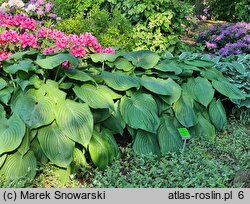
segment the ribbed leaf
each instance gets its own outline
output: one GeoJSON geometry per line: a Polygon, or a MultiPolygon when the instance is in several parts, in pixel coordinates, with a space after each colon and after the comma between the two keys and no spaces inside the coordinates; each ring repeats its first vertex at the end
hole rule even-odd
{"type": "Polygon", "coordinates": [[[41,146],[42,149],[46,156],[55,164],[61,167],[66,167],[72,162],[73,158],[73,152],[75,144],[73,141],[68,138],[66,133],[61,129],[58,126],[55,122],[54,123],[48,126],[39,129],[37,137],[41,146]]]}
{"type": "Polygon", "coordinates": [[[171,78],[167,79],[168,80],[153,77],[149,77],[145,75],[143,77],[142,75],[141,82],[142,86],[143,86],[150,91],[154,93],[162,95],[166,95],[170,96],[176,93],[176,91],[180,91],[180,86],[174,81],[171,78]]]}
{"type": "Polygon", "coordinates": [[[95,80],[89,75],[83,71],[76,69],[69,68],[71,69],[66,69],[65,73],[67,77],[68,76],[71,80],[72,79],[79,81],[85,82],[87,81],[91,81],[95,82],[95,80]]]}
{"type": "Polygon", "coordinates": [[[128,52],[123,55],[124,57],[130,61],[132,61],[132,64],[136,66],[137,67],[141,67],[145,69],[149,69],[154,67],[158,62],[160,58],[157,54],[152,52],[148,50],[142,50],[140,51],[128,52]]]}
{"type": "Polygon", "coordinates": [[[94,122],[95,124],[98,123],[105,121],[106,119],[110,117],[111,113],[110,113],[109,109],[105,108],[106,109],[92,109],[91,111],[93,115],[94,122]]]}
{"type": "Polygon", "coordinates": [[[0,155],[6,152],[9,152],[14,150],[20,145],[25,134],[25,125],[21,119],[20,118],[20,117],[15,114],[11,116],[9,120],[2,118],[0,121],[0,155]]]}
{"type": "Polygon", "coordinates": [[[73,89],[74,91],[77,96],[78,97],[89,105],[90,107],[98,109],[99,108],[108,108],[113,109],[114,103],[109,93],[108,93],[102,89],[98,89],[100,88],[93,85],[87,84],[85,84],[80,87],[76,86],[73,89]]]}
{"type": "Polygon", "coordinates": [[[88,144],[90,140],[92,134],[93,128],[93,117],[89,108],[87,104],[79,103],[70,100],[66,100],[66,101],[59,103],[56,108],[56,124],[57,122],[59,128],[62,130],[63,134],[74,141],[79,143],[86,147],[88,144]]]}
{"type": "Polygon", "coordinates": [[[214,141],[215,137],[216,137],[215,128],[210,122],[211,121],[209,121],[202,116],[202,114],[198,113],[198,122],[196,126],[194,127],[196,136],[203,138],[204,140],[213,141],[214,141]]]}
{"type": "Polygon", "coordinates": [[[35,177],[36,171],[36,166],[37,164],[36,159],[33,152],[32,151],[28,151],[24,156],[17,151],[17,152],[14,153],[7,156],[6,160],[0,171],[0,175],[10,180],[20,178],[20,177],[24,177],[32,179],[35,177]]]}
{"type": "Polygon", "coordinates": [[[119,154],[120,156],[120,151],[117,143],[111,131],[107,129],[103,129],[101,133],[103,134],[101,135],[105,135],[105,137],[109,143],[110,143],[113,148],[114,152],[114,157],[118,157],[119,154]]]}
{"type": "Polygon", "coordinates": [[[19,148],[18,149],[19,152],[23,155],[24,155],[29,151],[30,147],[31,135],[31,131],[29,131],[26,127],[26,132],[22,142],[19,148]]]}
{"type": "Polygon", "coordinates": [[[141,129],[149,132],[156,133],[157,130],[160,122],[157,114],[158,114],[157,104],[156,103],[152,96],[148,94],[138,93],[133,93],[130,98],[125,96],[121,99],[120,110],[121,114],[125,122],[131,127],[135,129],[141,129]]]}
{"type": "Polygon", "coordinates": [[[226,125],[227,121],[226,112],[220,100],[218,99],[216,102],[215,98],[209,105],[209,116],[211,121],[218,131],[220,131],[224,129],[226,125]]]}
{"type": "Polygon", "coordinates": [[[215,63],[212,61],[197,60],[185,60],[184,63],[188,65],[199,67],[210,67],[214,66],[215,63]]]}
{"type": "Polygon", "coordinates": [[[49,161],[47,157],[44,153],[39,142],[37,138],[36,138],[32,141],[31,146],[31,150],[33,151],[38,162],[42,164],[46,164],[49,161]]]}
{"type": "Polygon", "coordinates": [[[0,90],[6,87],[7,85],[7,83],[4,79],[0,78],[0,90]]]}
{"type": "Polygon", "coordinates": [[[180,126],[176,120],[175,118],[168,116],[164,116],[161,118],[161,122],[158,131],[158,135],[157,135],[161,152],[161,153],[174,152],[178,151],[181,148],[182,144],[182,140],[180,136],[179,135],[178,129],[180,126]]]}
{"type": "Polygon", "coordinates": [[[193,106],[193,100],[187,93],[183,93],[179,100],[175,103],[174,104],[173,108],[175,113],[175,115],[179,122],[185,127],[190,127],[194,126],[197,122],[197,118],[194,111],[193,106]]]}
{"type": "Polygon", "coordinates": [[[0,121],[1,119],[6,117],[6,113],[4,108],[0,103],[0,121]]]}
{"type": "Polygon", "coordinates": [[[212,80],[212,84],[213,86],[217,91],[231,99],[245,99],[246,97],[246,95],[239,89],[234,85],[226,81],[224,81],[212,80]]]}
{"type": "Polygon", "coordinates": [[[78,167],[83,167],[88,165],[84,154],[86,152],[83,150],[78,149],[80,148],[74,148],[73,157],[73,164],[78,167]]]}
{"type": "Polygon", "coordinates": [[[7,157],[7,154],[4,154],[0,156],[0,170],[5,161],[7,157]]]}
{"type": "Polygon", "coordinates": [[[0,102],[2,102],[7,105],[11,97],[12,92],[14,91],[13,87],[5,87],[7,88],[2,88],[4,89],[0,90],[0,102]]]}
{"type": "Polygon", "coordinates": [[[89,144],[89,150],[90,156],[93,162],[98,168],[103,169],[112,161],[115,155],[115,151],[113,146],[109,143],[106,137],[102,134],[94,130],[93,135],[89,144]]]}
{"type": "Polygon", "coordinates": [[[167,59],[168,60],[165,60],[161,61],[158,65],[154,67],[155,69],[165,72],[173,72],[177,75],[180,75],[178,74],[182,73],[182,69],[181,68],[178,64],[177,62],[173,61],[171,61],[167,59]]]}
{"type": "Polygon", "coordinates": [[[28,72],[29,70],[33,69],[32,67],[33,61],[29,59],[25,59],[25,60],[20,61],[12,65],[8,66],[4,66],[4,68],[3,68],[6,73],[11,74],[15,74],[16,72],[21,70],[22,71],[28,72]]]}
{"type": "Polygon", "coordinates": [[[114,62],[118,56],[118,55],[107,53],[94,53],[96,54],[91,54],[90,57],[91,58],[93,62],[97,63],[98,62],[103,62],[107,61],[110,62],[114,62]]]}
{"type": "Polygon", "coordinates": [[[112,88],[119,91],[125,91],[131,88],[136,87],[134,88],[139,88],[140,86],[139,80],[136,77],[127,75],[127,74],[112,72],[114,73],[106,72],[104,71],[101,76],[107,85],[112,88]]]}
{"type": "Polygon", "coordinates": [[[158,145],[157,141],[157,137],[156,135],[149,132],[144,131],[142,130],[138,130],[136,135],[135,140],[133,144],[133,149],[137,152],[143,154],[153,154],[160,155],[159,145],[158,145]]]}
{"type": "Polygon", "coordinates": [[[128,60],[124,58],[121,58],[115,61],[115,65],[117,69],[125,71],[129,71],[133,69],[134,67],[128,60]]]}
{"type": "Polygon", "coordinates": [[[14,110],[30,128],[37,128],[46,125],[50,124],[55,118],[54,113],[55,105],[52,99],[46,96],[42,97],[35,97],[30,94],[27,94],[17,99],[13,112],[14,110]]]}
{"type": "Polygon", "coordinates": [[[189,78],[187,83],[186,86],[188,92],[191,96],[192,98],[206,107],[207,107],[209,103],[210,103],[214,96],[214,92],[215,92],[211,84],[207,79],[199,77],[195,78],[189,78]]]}
{"type": "Polygon", "coordinates": [[[52,69],[60,65],[65,61],[69,61],[69,63],[75,67],[78,65],[78,59],[74,57],[74,56],[70,54],[61,53],[53,56],[49,56],[43,59],[39,59],[34,62],[39,65],[41,67],[45,69],[52,69]]]}
{"type": "Polygon", "coordinates": [[[108,87],[109,86],[103,85],[99,85],[98,87],[100,91],[101,89],[101,92],[105,92],[105,93],[109,94],[112,99],[119,99],[123,96],[122,95],[117,93],[108,87]]]}

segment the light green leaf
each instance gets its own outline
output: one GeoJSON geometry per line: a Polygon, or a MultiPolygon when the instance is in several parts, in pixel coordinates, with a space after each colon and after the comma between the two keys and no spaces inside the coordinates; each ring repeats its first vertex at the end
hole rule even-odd
{"type": "Polygon", "coordinates": [[[70,100],[66,100],[58,104],[56,108],[56,124],[57,122],[59,128],[62,130],[63,134],[74,141],[79,143],[86,147],[90,141],[93,129],[93,117],[87,104],[79,103],[70,100]]]}
{"type": "Polygon", "coordinates": [[[7,83],[4,79],[0,78],[0,90],[6,87],[7,85],[7,83]]]}
{"type": "Polygon", "coordinates": [[[108,72],[104,71],[101,76],[107,85],[112,88],[119,91],[125,91],[131,88],[136,87],[134,88],[139,88],[140,86],[139,80],[136,77],[127,75],[127,74],[113,72],[113,73],[108,72]]]}
{"type": "Polygon", "coordinates": [[[178,130],[181,126],[175,118],[166,115],[161,118],[161,122],[158,130],[158,134],[157,135],[161,152],[162,153],[175,152],[179,150],[182,146],[182,140],[179,134],[178,130]]]}
{"type": "Polygon", "coordinates": [[[209,103],[210,103],[214,96],[215,91],[214,90],[211,84],[207,79],[199,77],[195,78],[189,78],[188,81],[185,86],[186,91],[190,94],[192,98],[206,107],[207,107],[209,103]]]}
{"type": "Polygon", "coordinates": [[[70,54],[61,53],[53,56],[49,56],[43,59],[38,59],[34,62],[37,64],[41,67],[45,69],[52,69],[60,65],[65,61],[69,61],[70,64],[74,66],[72,67],[77,67],[78,63],[78,59],[74,57],[74,56],[70,54]]]}
{"type": "Polygon", "coordinates": [[[85,155],[85,150],[81,150],[78,148],[74,148],[73,157],[73,165],[77,167],[75,168],[85,167],[89,164],[87,162],[84,153],[85,155]]]}
{"type": "Polygon", "coordinates": [[[160,155],[159,144],[158,146],[157,137],[156,135],[149,132],[144,131],[142,130],[138,130],[136,136],[135,135],[135,140],[133,144],[133,149],[137,152],[143,154],[153,154],[160,155]]]}
{"type": "Polygon", "coordinates": [[[79,81],[85,82],[87,81],[91,81],[95,82],[95,80],[88,74],[83,71],[77,69],[69,68],[70,69],[66,69],[65,73],[67,77],[68,76],[71,80],[72,79],[79,81]]]}
{"type": "Polygon", "coordinates": [[[130,61],[132,61],[132,64],[136,66],[136,67],[140,67],[145,69],[149,69],[154,67],[158,62],[160,58],[157,54],[148,50],[139,50],[141,51],[128,52],[123,55],[124,57],[130,61]]]}
{"type": "Polygon", "coordinates": [[[30,148],[31,134],[31,132],[27,129],[29,128],[26,128],[26,132],[22,142],[19,148],[18,147],[19,154],[20,152],[23,156],[24,155],[28,152],[30,148]]]}
{"type": "Polygon", "coordinates": [[[91,54],[90,57],[91,58],[93,62],[97,63],[98,62],[103,62],[107,61],[110,62],[114,62],[119,55],[106,53],[94,53],[96,54],[91,54]]]}
{"type": "Polygon", "coordinates": [[[226,112],[220,100],[218,99],[216,102],[215,98],[209,105],[209,116],[211,121],[218,131],[220,131],[224,129],[226,125],[227,121],[226,112]]]}
{"type": "Polygon", "coordinates": [[[1,119],[6,117],[6,113],[4,108],[0,103],[0,121],[1,119]]]}
{"type": "Polygon", "coordinates": [[[128,97],[124,96],[121,100],[120,107],[120,111],[123,118],[126,123],[131,127],[135,129],[141,129],[152,133],[156,133],[160,122],[157,114],[158,114],[157,104],[151,95],[142,93],[135,93],[128,97]]]}
{"type": "Polygon", "coordinates": [[[226,81],[224,81],[212,80],[212,84],[213,86],[217,91],[231,99],[245,99],[246,97],[246,95],[239,89],[234,85],[226,81]]]}
{"type": "Polygon", "coordinates": [[[182,69],[181,68],[178,64],[177,62],[173,61],[171,61],[167,59],[168,60],[165,60],[161,61],[158,65],[154,67],[155,69],[165,72],[173,72],[177,75],[180,75],[178,74],[182,73],[182,69]]]}
{"type": "Polygon", "coordinates": [[[0,155],[0,170],[5,161],[7,157],[7,154],[4,154],[0,155]]]}
{"type": "Polygon", "coordinates": [[[50,124],[55,118],[54,113],[55,105],[51,98],[45,96],[41,97],[37,97],[33,96],[30,94],[25,94],[17,100],[15,105],[13,109],[31,129],[33,129],[46,125],[50,124]]]}
{"type": "Polygon", "coordinates": [[[3,117],[0,121],[0,155],[6,152],[9,152],[15,150],[20,145],[25,134],[25,125],[21,119],[15,114],[14,113],[8,120],[4,118],[3,117]]]}
{"type": "Polygon", "coordinates": [[[184,63],[191,66],[201,67],[202,68],[207,67],[211,67],[215,65],[216,64],[212,61],[198,60],[185,60],[184,63]]]}
{"type": "Polygon", "coordinates": [[[0,171],[0,175],[1,175],[9,180],[17,179],[23,177],[29,178],[32,179],[35,177],[36,171],[36,166],[37,164],[36,159],[33,152],[32,151],[28,151],[24,156],[17,151],[17,152],[11,154],[7,156],[6,160],[0,171]]]}
{"type": "Polygon", "coordinates": [[[197,122],[197,118],[194,111],[193,107],[194,107],[193,103],[193,99],[187,94],[185,93],[184,92],[178,101],[174,103],[173,110],[174,108],[175,115],[179,122],[185,127],[190,127],[194,126],[197,122]]]}
{"type": "Polygon", "coordinates": [[[67,137],[67,133],[62,129],[58,127],[58,126],[54,121],[54,123],[48,126],[39,129],[37,137],[41,146],[42,149],[46,156],[55,164],[61,167],[66,167],[72,162],[73,158],[73,152],[75,144],[72,140],[67,137]]]}
{"type": "Polygon", "coordinates": [[[168,80],[153,77],[149,77],[145,75],[141,77],[141,85],[143,86],[150,91],[154,93],[162,95],[166,95],[170,96],[174,94],[179,91],[180,92],[181,87],[174,81],[171,78],[167,79],[168,80]]]}
{"type": "Polygon", "coordinates": [[[114,103],[109,93],[108,93],[102,89],[93,85],[87,84],[85,84],[80,87],[76,86],[73,89],[73,90],[77,96],[78,97],[89,105],[90,107],[98,109],[99,108],[108,108],[113,109],[114,103]]]}
{"type": "Polygon", "coordinates": [[[0,91],[0,102],[2,102],[7,105],[11,97],[12,92],[13,94],[14,88],[12,87],[7,87],[1,90],[0,91]]]}
{"type": "Polygon", "coordinates": [[[28,50],[30,51],[17,52],[13,54],[10,56],[9,55],[9,59],[15,59],[19,60],[25,57],[26,56],[34,55],[38,53],[37,51],[33,50],[28,50]]]}
{"type": "Polygon", "coordinates": [[[113,159],[115,155],[115,151],[114,147],[110,144],[105,136],[99,132],[95,131],[94,130],[93,135],[89,144],[89,150],[90,156],[92,160],[95,165],[96,166],[101,169],[105,169],[105,168],[113,159]]]}
{"type": "Polygon", "coordinates": [[[123,58],[119,58],[119,59],[115,61],[115,65],[117,69],[122,70],[126,72],[132,70],[134,67],[127,59],[123,58]]]}
{"type": "Polygon", "coordinates": [[[3,68],[6,73],[11,74],[15,74],[16,72],[21,70],[22,71],[28,72],[28,71],[33,69],[32,65],[33,63],[34,62],[30,59],[27,59],[20,61],[12,65],[8,66],[4,66],[4,68],[3,68]]]}

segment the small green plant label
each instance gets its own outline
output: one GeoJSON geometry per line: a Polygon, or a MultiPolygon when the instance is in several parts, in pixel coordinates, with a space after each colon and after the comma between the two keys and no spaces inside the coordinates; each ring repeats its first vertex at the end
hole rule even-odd
{"type": "Polygon", "coordinates": [[[184,139],[190,139],[191,136],[190,135],[189,130],[188,132],[187,128],[178,128],[178,130],[183,140],[184,139]]]}

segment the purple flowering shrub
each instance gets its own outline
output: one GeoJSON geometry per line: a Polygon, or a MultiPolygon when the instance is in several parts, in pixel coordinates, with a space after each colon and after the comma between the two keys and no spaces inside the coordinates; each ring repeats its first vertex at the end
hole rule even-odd
{"type": "Polygon", "coordinates": [[[207,51],[216,54],[223,56],[228,56],[228,55],[245,53],[249,54],[250,52],[250,23],[240,22],[241,23],[231,24],[220,24],[212,25],[207,31],[200,33],[200,34],[197,41],[200,42],[206,46],[207,51]]]}

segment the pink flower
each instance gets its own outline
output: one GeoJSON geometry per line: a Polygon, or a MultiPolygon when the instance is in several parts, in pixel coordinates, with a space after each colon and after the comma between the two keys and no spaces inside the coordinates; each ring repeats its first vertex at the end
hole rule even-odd
{"type": "Polygon", "coordinates": [[[45,48],[43,51],[43,53],[44,55],[51,54],[55,53],[57,51],[52,47],[47,47],[49,48],[45,48]]]}
{"type": "Polygon", "coordinates": [[[7,60],[8,58],[12,53],[9,53],[3,52],[1,53],[0,54],[0,61],[7,60]]]}
{"type": "Polygon", "coordinates": [[[103,52],[106,53],[115,54],[115,50],[110,47],[108,47],[104,49],[103,52]]]}
{"type": "Polygon", "coordinates": [[[24,33],[19,36],[20,42],[22,46],[22,48],[25,48],[29,46],[29,47],[36,48],[37,44],[37,40],[35,35],[34,34],[30,34],[26,32],[24,33]]]}
{"type": "Polygon", "coordinates": [[[69,61],[64,61],[62,64],[62,68],[68,68],[69,66],[69,61]]]}
{"type": "Polygon", "coordinates": [[[81,46],[77,46],[77,47],[72,48],[70,51],[71,54],[76,57],[83,57],[86,53],[85,49],[81,46]]]}
{"type": "Polygon", "coordinates": [[[38,37],[47,37],[48,35],[49,29],[45,27],[42,27],[38,29],[38,37]]]}
{"type": "Polygon", "coordinates": [[[45,12],[49,12],[52,8],[53,6],[54,5],[50,2],[46,4],[45,7],[45,12]]]}
{"type": "Polygon", "coordinates": [[[64,49],[68,47],[68,38],[67,37],[63,37],[63,38],[57,40],[56,43],[56,47],[59,49],[57,50],[61,50],[64,49]]]}
{"type": "Polygon", "coordinates": [[[18,41],[18,35],[15,30],[10,29],[9,31],[6,30],[5,29],[1,35],[1,37],[2,41],[14,43],[17,43],[18,41]]]}

